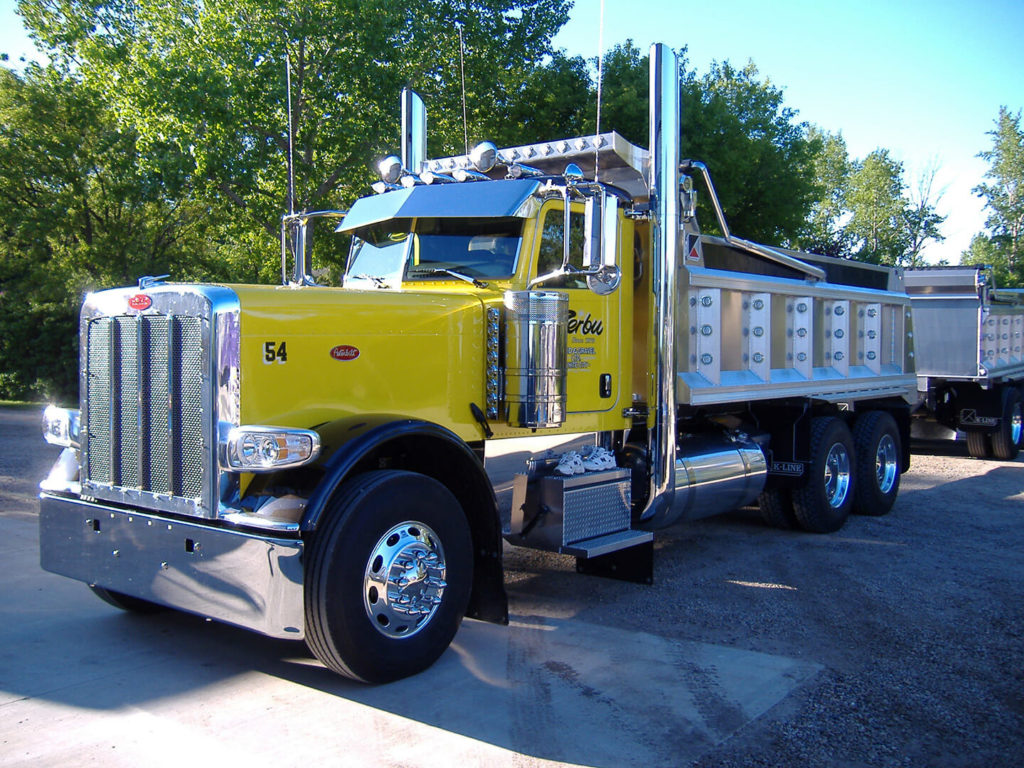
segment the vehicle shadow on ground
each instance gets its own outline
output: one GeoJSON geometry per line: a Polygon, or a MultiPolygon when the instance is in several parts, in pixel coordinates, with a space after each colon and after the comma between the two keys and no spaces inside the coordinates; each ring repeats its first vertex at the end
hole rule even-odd
{"type": "Polygon", "coordinates": [[[245,701],[257,701],[281,722],[308,717],[307,711],[380,740],[381,755],[392,749],[381,727],[369,727],[360,719],[389,715],[534,758],[610,767],[641,762],[662,765],[695,759],[779,702],[821,668],[814,663],[709,644],[673,640],[641,632],[534,615],[514,615],[509,627],[466,621],[451,647],[433,667],[415,677],[382,686],[365,686],[338,677],[313,660],[303,643],[273,639],[175,612],[147,615],[123,614],[102,604],[81,585],[53,576],[57,601],[33,615],[3,653],[5,670],[0,676],[0,705],[23,699],[39,699],[112,716],[131,710],[193,711],[197,701],[229,711],[245,701]]]}

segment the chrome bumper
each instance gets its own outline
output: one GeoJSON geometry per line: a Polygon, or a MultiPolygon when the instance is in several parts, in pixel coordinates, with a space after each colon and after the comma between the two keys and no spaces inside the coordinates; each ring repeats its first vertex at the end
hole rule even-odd
{"type": "Polygon", "coordinates": [[[298,639],[304,638],[302,541],[294,539],[273,538],[160,517],[44,493],[40,495],[40,561],[43,569],[60,575],[279,638],[298,639]]]}

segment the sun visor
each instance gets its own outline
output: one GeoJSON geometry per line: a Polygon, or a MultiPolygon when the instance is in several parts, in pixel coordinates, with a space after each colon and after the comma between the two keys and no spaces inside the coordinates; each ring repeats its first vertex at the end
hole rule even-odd
{"type": "Polygon", "coordinates": [[[541,183],[533,178],[483,182],[467,182],[418,186],[391,191],[357,200],[337,228],[335,232],[350,232],[359,228],[397,218],[461,218],[526,217],[532,215],[540,201],[534,195],[541,183]]]}

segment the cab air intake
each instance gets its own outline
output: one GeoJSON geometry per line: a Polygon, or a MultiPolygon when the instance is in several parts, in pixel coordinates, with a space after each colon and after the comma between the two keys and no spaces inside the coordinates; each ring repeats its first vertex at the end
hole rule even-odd
{"type": "Polygon", "coordinates": [[[506,325],[506,357],[505,388],[508,425],[521,428],[551,428],[561,426],[565,421],[567,369],[568,296],[564,293],[549,291],[523,291],[505,293],[506,325]]]}

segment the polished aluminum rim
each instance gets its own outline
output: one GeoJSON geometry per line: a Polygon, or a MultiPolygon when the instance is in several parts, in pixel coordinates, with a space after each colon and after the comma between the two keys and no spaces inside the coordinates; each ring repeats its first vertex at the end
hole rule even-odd
{"type": "Polygon", "coordinates": [[[388,638],[402,638],[412,636],[428,625],[441,604],[446,584],[446,568],[444,551],[439,538],[432,529],[420,522],[407,521],[394,526],[383,535],[370,554],[365,570],[363,591],[364,605],[374,627],[388,638]]]}
{"type": "Polygon", "coordinates": [[[898,461],[895,441],[890,434],[885,434],[879,442],[876,453],[875,461],[876,469],[876,476],[879,490],[884,494],[890,493],[895,483],[898,472],[898,461]]]}
{"type": "Polygon", "coordinates": [[[1020,403],[1015,403],[1011,417],[1010,428],[1011,445],[1019,445],[1021,441],[1022,429],[1022,411],[1020,403]]]}
{"type": "Polygon", "coordinates": [[[836,508],[840,507],[846,500],[850,485],[851,471],[850,455],[843,443],[834,443],[830,449],[826,458],[824,473],[826,496],[831,507],[836,508]]]}

